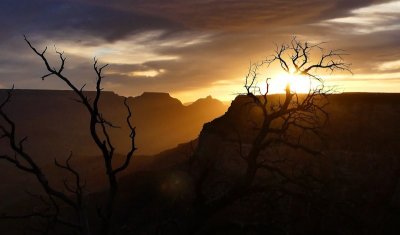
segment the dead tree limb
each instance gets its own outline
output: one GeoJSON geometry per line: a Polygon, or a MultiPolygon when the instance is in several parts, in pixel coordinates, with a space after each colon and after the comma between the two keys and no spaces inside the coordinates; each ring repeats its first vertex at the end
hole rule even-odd
{"type": "MultiPolygon", "coordinates": [[[[290,192],[294,195],[300,192],[292,192],[288,189],[282,186],[287,183],[307,189],[308,185],[304,183],[305,177],[293,176],[278,165],[286,162],[286,158],[276,159],[266,153],[274,147],[280,146],[301,151],[314,156],[323,154],[323,150],[310,145],[305,140],[307,136],[313,139],[319,139],[323,138],[322,130],[329,116],[325,109],[328,103],[327,98],[332,91],[324,85],[324,79],[320,74],[325,72],[344,71],[350,72],[350,64],[344,62],[343,57],[347,54],[341,50],[335,50],[325,51],[322,47],[323,43],[315,44],[300,41],[294,37],[289,44],[276,45],[273,55],[258,63],[251,63],[244,79],[245,96],[251,101],[245,104],[251,105],[251,109],[255,108],[260,110],[259,120],[248,120],[252,124],[247,131],[251,133],[252,138],[243,140],[242,136],[250,136],[237,132],[236,127],[232,127],[238,137],[240,158],[245,161],[245,172],[231,189],[221,197],[202,205],[198,210],[198,218],[208,218],[217,211],[230,205],[234,202],[254,191],[255,187],[264,189],[279,188],[279,192],[290,192]],[[283,94],[271,95],[270,88],[274,85],[269,77],[261,73],[262,69],[277,63],[284,73],[304,76],[316,82],[315,86],[310,87],[307,93],[299,94],[291,88],[291,84],[287,83],[283,94]],[[261,170],[268,172],[280,178],[281,185],[277,186],[266,185],[255,185],[257,173],[261,170]],[[261,79],[266,82],[265,92],[261,89],[257,82],[261,79]],[[245,152],[242,147],[245,140],[248,148],[245,152]],[[320,57],[315,59],[318,52],[320,57]]],[[[199,219],[199,223],[204,222],[199,219]]]]}
{"type": "MultiPolygon", "coordinates": [[[[118,190],[118,175],[128,167],[136,148],[135,141],[136,131],[131,121],[132,114],[126,98],[124,104],[128,112],[126,120],[129,130],[130,148],[125,155],[125,158],[120,165],[113,164],[114,160],[115,148],[110,135],[109,128],[117,128],[102,115],[99,106],[103,88],[102,87],[103,71],[109,64],[101,65],[95,57],[93,64],[93,69],[96,75],[95,95],[93,100],[89,99],[83,90],[85,85],[79,88],[71,82],[71,81],[64,73],[66,59],[64,52],[60,52],[55,48],[59,60],[59,64],[57,68],[52,66],[46,56],[47,46],[44,50],[40,51],[33,46],[26,36],[23,38],[33,52],[42,60],[48,72],[40,78],[44,79],[53,76],[64,82],[74,93],[77,97],[76,101],[83,104],[89,114],[90,118],[89,131],[94,142],[100,151],[108,181],[108,195],[102,207],[98,210],[98,214],[102,221],[102,234],[109,234],[111,229],[111,220],[113,212],[113,207],[118,190]]],[[[75,210],[79,216],[78,226],[82,234],[89,234],[89,227],[86,209],[84,203],[84,196],[83,189],[86,184],[82,184],[79,172],[71,167],[70,162],[72,153],[63,165],[56,160],[55,165],[62,170],[70,173],[75,180],[72,184],[65,179],[63,183],[66,190],[74,196],[74,198],[51,186],[41,169],[28,153],[24,151],[23,144],[27,139],[16,140],[16,124],[8,117],[3,108],[11,99],[12,89],[0,106],[0,116],[6,124],[0,125],[1,137],[7,139],[11,148],[15,153],[14,157],[7,155],[0,155],[0,158],[14,165],[19,169],[29,173],[35,175],[40,184],[53,203],[53,207],[59,212],[59,200],[75,210]]]]}
{"type": "MultiPolygon", "coordinates": [[[[1,120],[0,129],[0,138],[8,141],[10,148],[14,152],[14,156],[12,156],[5,154],[0,155],[0,159],[4,160],[12,164],[20,170],[26,172],[35,177],[46,194],[50,202],[48,209],[44,212],[34,212],[29,214],[12,216],[8,215],[3,215],[2,218],[25,218],[38,217],[51,219],[53,223],[59,223],[74,229],[78,229],[83,234],[87,234],[87,228],[84,227],[84,221],[79,221],[75,222],[63,220],[60,215],[59,206],[60,202],[73,209],[77,215],[81,215],[83,212],[83,204],[81,198],[81,187],[78,173],[69,166],[70,157],[66,163],[67,169],[77,175],[77,181],[75,187],[80,190],[73,191],[69,191],[76,196],[77,200],[76,201],[62,191],[56,188],[50,184],[48,178],[29,153],[24,150],[24,142],[28,139],[25,137],[19,140],[16,135],[17,131],[16,125],[6,113],[4,110],[5,106],[10,102],[13,92],[13,88],[7,92],[7,96],[0,106],[0,116],[1,120]]],[[[57,161],[56,165],[62,166],[57,161]]],[[[69,188],[65,185],[67,190],[69,188]]],[[[87,218],[83,218],[82,219],[87,220],[87,218]]]]}
{"type": "Polygon", "coordinates": [[[125,159],[122,165],[115,167],[114,168],[113,163],[115,148],[110,137],[108,128],[115,127],[113,124],[105,119],[99,109],[99,103],[103,89],[101,86],[102,80],[104,77],[102,74],[103,70],[109,65],[107,64],[99,66],[98,60],[94,58],[93,68],[96,74],[96,93],[92,103],[84,93],[82,88],[77,87],[62,73],[65,67],[66,58],[63,52],[55,51],[59,56],[60,65],[58,69],[51,66],[45,55],[47,47],[41,53],[36,49],[26,37],[24,37],[26,42],[38,57],[41,58],[45,66],[49,73],[43,76],[42,79],[51,76],[56,76],[70,87],[79,98],[79,100],[86,108],[90,116],[90,124],[89,129],[93,140],[101,152],[109,184],[108,191],[108,197],[102,209],[99,214],[103,222],[103,230],[104,234],[108,234],[110,229],[110,221],[112,216],[114,203],[118,188],[117,175],[128,167],[133,154],[136,149],[135,142],[135,138],[136,132],[130,120],[132,113],[125,99],[124,104],[128,111],[127,122],[130,133],[129,137],[131,141],[131,145],[125,157],[125,159]]]}

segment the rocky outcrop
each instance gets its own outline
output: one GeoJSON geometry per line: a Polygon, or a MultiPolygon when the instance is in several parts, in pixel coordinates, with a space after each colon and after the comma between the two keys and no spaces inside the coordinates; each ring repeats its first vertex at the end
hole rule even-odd
{"type": "MultiPolygon", "coordinates": [[[[307,225],[307,221],[304,217],[304,212],[307,208],[306,204],[292,195],[290,200],[282,204],[275,203],[281,216],[287,216],[295,217],[300,221],[296,230],[311,229],[315,225],[321,226],[318,231],[335,231],[339,233],[346,233],[350,231],[361,233],[369,231],[376,234],[393,229],[391,222],[400,215],[399,201],[400,157],[400,94],[345,93],[332,95],[328,98],[330,103],[326,110],[329,114],[329,120],[323,131],[325,136],[324,156],[309,156],[300,151],[283,150],[280,155],[288,159],[288,165],[278,165],[279,169],[292,171],[304,166],[324,183],[317,191],[317,197],[324,198],[324,205],[314,202],[308,202],[308,206],[312,205],[317,207],[314,212],[307,212],[310,220],[314,221],[312,226],[307,225]],[[362,225],[363,228],[354,228],[355,224],[362,225]],[[324,213],[318,215],[317,210],[324,213]]],[[[251,142],[251,124],[250,120],[257,121],[257,114],[248,104],[246,97],[238,96],[224,115],[205,125],[199,137],[198,144],[195,154],[195,162],[192,171],[197,180],[201,179],[203,185],[203,192],[210,201],[224,194],[243,174],[245,163],[239,155],[239,137],[244,151],[251,142]]],[[[234,210],[230,209],[230,215],[233,220],[244,222],[254,214],[267,212],[258,209],[271,199],[260,197],[250,197],[254,208],[248,212],[249,205],[242,202],[236,205],[234,210]],[[236,218],[238,214],[242,215],[241,219],[236,218]]],[[[281,179],[272,173],[267,171],[266,175],[261,175],[257,177],[264,183],[280,186],[281,179]]],[[[249,223],[270,223],[264,220],[270,216],[265,215],[257,220],[250,220],[249,223]]],[[[266,152],[265,157],[273,157],[278,153],[266,152]]],[[[273,218],[278,221],[278,217],[273,218]]]]}

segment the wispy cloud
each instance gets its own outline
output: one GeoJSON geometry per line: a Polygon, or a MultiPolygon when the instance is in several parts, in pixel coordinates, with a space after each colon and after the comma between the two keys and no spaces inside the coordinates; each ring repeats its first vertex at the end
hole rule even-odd
{"type": "Polygon", "coordinates": [[[349,16],[330,19],[322,22],[321,25],[330,25],[328,24],[347,26],[341,29],[343,33],[347,33],[366,34],[384,31],[391,31],[400,29],[400,1],[392,1],[394,2],[383,3],[360,8],[352,10],[349,16]]]}
{"type": "MultiPolygon", "coordinates": [[[[56,43],[57,48],[59,48],[65,51],[66,55],[70,55],[88,58],[93,58],[95,57],[100,58],[103,63],[118,64],[139,64],[151,61],[174,60],[178,59],[179,57],[175,55],[163,55],[157,52],[162,46],[157,43],[159,37],[164,33],[161,31],[148,31],[146,32],[139,33],[123,39],[111,42],[103,41],[99,41],[94,38],[85,40],[91,40],[96,43],[93,45],[87,45],[69,41],[58,40],[56,43]]],[[[42,42],[43,46],[50,43],[47,41],[42,42]]]]}
{"type": "Polygon", "coordinates": [[[124,76],[131,78],[154,78],[165,72],[165,69],[161,69],[155,70],[156,69],[152,69],[150,70],[135,70],[128,72],[111,71],[107,71],[106,74],[107,75],[111,76],[115,75],[124,76]]]}
{"type": "Polygon", "coordinates": [[[303,40],[316,41],[329,40],[328,47],[345,49],[351,54],[345,59],[352,63],[355,76],[331,81],[355,85],[351,81],[357,82],[357,87],[375,87],[369,85],[373,78],[391,78],[388,89],[400,89],[393,84],[399,71],[398,64],[400,45],[397,40],[400,36],[399,19],[399,1],[369,0],[334,0],[330,1],[312,0],[297,1],[293,0],[209,0],[205,1],[191,0],[123,0],[119,1],[99,0],[3,0],[0,4],[0,19],[3,25],[0,35],[0,83],[7,87],[15,83],[18,88],[38,88],[61,89],[65,88],[55,79],[49,79],[45,82],[40,82],[40,75],[43,75],[43,66],[24,43],[21,35],[26,33],[39,48],[49,46],[48,55],[51,55],[54,44],[68,56],[66,72],[75,83],[82,84],[88,82],[88,89],[93,81],[92,61],[95,56],[102,63],[109,63],[103,86],[122,95],[137,95],[145,91],[161,91],[170,92],[186,101],[210,94],[218,98],[232,97],[243,90],[242,80],[249,62],[259,60],[272,53],[273,43],[280,43],[289,40],[291,35],[300,35],[303,40]]]}
{"type": "Polygon", "coordinates": [[[400,60],[395,60],[397,61],[391,61],[385,62],[381,64],[378,66],[378,70],[384,71],[391,70],[399,70],[400,68],[400,60]]]}

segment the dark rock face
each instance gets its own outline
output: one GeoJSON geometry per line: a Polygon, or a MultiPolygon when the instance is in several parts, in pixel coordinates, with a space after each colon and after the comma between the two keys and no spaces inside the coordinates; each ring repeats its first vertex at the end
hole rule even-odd
{"type": "MultiPolygon", "coordinates": [[[[279,153],[288,159],[287,164],[277,165],[281,169],[287,172],[302,168],[307,169],[327,184],[318,190],[319,196],[325,200],[323,206],[315,201],[309,203],[316,211],[309,212],[306,205],[299,199],[292,196],[275,203],[278,208],[275,217],[268,213],[251,221],[246,220],[258,213],[263,214],[262,207],[270,198],[250,196],[251,205],[239,203],[230,213],[231,219],[245,223],[268,224],[271,217],[277,220],[289,217],[299,221],[294,224],[278,224],[278,226],[293,226],[289,229],[296,234],[318,232],[359,233],[376,234],[395,231],[400,231],[400,227],[394,226],[393,221],[400,217],[399,197],[400,169],[400,94],[345,93],[330,96],[327,110],[330,119],[324,129],[327,144],[324,148],[324,156],[309,156],[303,152],[284,149],[279,153]],[[306,210],[308,219],[301,215],[306,210]]],[[[252,140],[250,120],[257,120],[259,114],[248,105],[249,101],[246,97],[239,96],[232,103],[225,115],[205,125],[199,137],[198,147],[195,152],[194,177],[200,178],[207,172],[203,191],[210,200],[224,194],[244,174],[245,162],[239,157],[239,138],[237,133],[240,133],[243,151],[250,145],[252,140]]],[[[270,172],[259,173],[258,181],[279,186],[279,177],[270,172]]],[[[277,153],[266,151],[263,157],[273,159],[277,153]]]]}
{"type": "Polygon", "coordinates": [[[148,154],[154,154],[166,149],[176,147],[177,144],[187,142],[198,137],[204,123],[208,122],[221,115],[226,111],[227,107],[218,100],[210,98],[204,99],[200,99],[188,106],[184,106],[178,99],[172,98],[168,93],[156,93],[144,92],[141,96],[130,99],[129,102],[132,106],[134,111],[134,120],[138,133],[138,145],[142,152],[148,154]]]}

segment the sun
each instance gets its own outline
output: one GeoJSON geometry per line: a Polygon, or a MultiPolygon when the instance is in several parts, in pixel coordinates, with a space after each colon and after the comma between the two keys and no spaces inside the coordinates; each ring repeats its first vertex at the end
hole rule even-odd
{"type": "MultiPolygon", "coordinates": [[[[272,94],[275,93],[284,93],[287,85],[289,84],[292,92],[301,93],[308,93],[314,86],[315,88],[315,81],[309,77],[307,76],[300,75],[289,73],[280,73],[270,79],[269,82],[269,89],[268,93],[272,94]]],[[[260,85],[261,92],[264,93],[266,92],[266,83],[261,86],[260,85]]]]}

